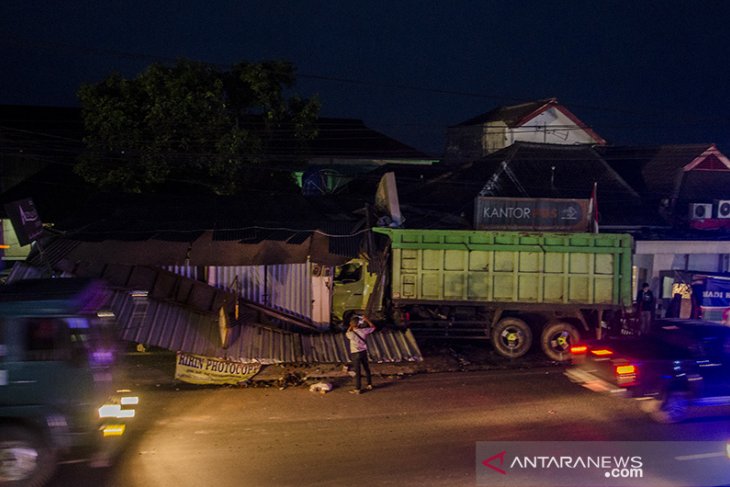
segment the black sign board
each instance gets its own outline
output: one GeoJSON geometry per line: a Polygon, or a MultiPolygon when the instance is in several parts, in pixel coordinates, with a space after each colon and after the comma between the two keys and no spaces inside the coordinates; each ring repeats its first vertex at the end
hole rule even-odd
{"type": "Polygon", "coordinates": [[[37,239],[41,234],[43,229],[42,222],[32,199],[29,198],[5,204],[6,213],[11,221],[19,242],[22,245],[28,245],[37,239]]]}
{"type": "Polygon", "coordinates": [[[577,199],[548,199],[481,197],[477,197],[475,203],[475,229],[534,230],[583,232],[590,230],[589,200],[577,199]]]}

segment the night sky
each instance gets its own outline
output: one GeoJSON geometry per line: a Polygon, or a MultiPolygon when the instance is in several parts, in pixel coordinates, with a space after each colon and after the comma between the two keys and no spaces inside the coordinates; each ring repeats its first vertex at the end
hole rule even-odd
{"type": "Polygon", "coordinates": [[[320,94],[323,116],[360,118],[372,127],[433,155],[442,154],[445,128],[501,105],[550,97],[556,97],[612,144],[641,144],[715,142],[727,155],[730,151],[730,2],[718,1],[473,1],[267,1],[219,0],[204,1],[2,0],[0,7],[0,104],[76,106],[76,91],[81,83],[97,82],[115,70],[131,78],[152,62],[187,58],[227,66],[241,60],[285,59],[296,64],[300,78],[295,90],[304,95],[320,94]]]}

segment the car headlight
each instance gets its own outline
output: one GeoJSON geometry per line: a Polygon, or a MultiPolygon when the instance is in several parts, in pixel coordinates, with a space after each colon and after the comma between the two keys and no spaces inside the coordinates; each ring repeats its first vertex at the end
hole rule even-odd
{"type": "Polygon", "coordinates": [[[102,418],[114,418],[118,419],[133,418],[135,415],[135,409],[123,409],[121,404],[104,404],[98,409],[99,417],[102,418]]]}
{"type": "Polygon", "coordinates": [[[128,389],[117,390],[117,395],[116,395],[98,409],[99,418],[109,418],[126,419],[135,417],[135,409],[128,406],[135,406],[139,404],[139,397],[135,395],[131,395],[128,389]]]}

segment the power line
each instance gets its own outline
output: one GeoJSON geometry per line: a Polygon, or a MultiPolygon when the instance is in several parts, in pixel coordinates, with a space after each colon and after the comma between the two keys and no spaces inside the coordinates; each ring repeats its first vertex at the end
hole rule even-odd
{"type": "MultiPolygon", "coordinates": [[[[421,92],[443,95],[516,102],[525,102],[524,98],[488,93],[445,89],[397,83],[391,83],[311,73],[295,72],[295,76],[299,78],[364,86],[421,92]]],[[[183,58],[178,58],[134,52],[110,49],[104,49],[57,42],[44,42],[1,33],[0,38],[24,46],[29,46],[54,50],[67,50],[87,53],[98,56],[104,56],[132,60],[142,60],[151,62],[174,63],[183,58]]],[[[668,110],[664,112],[647,112],[568,101],[569,106],[590,110],[633,115],[665,116],[672,111],[668,110]]],[[[229,69],[233,65],[207,61],[196,61],[207,65],[225,69],[229,69]]]]}

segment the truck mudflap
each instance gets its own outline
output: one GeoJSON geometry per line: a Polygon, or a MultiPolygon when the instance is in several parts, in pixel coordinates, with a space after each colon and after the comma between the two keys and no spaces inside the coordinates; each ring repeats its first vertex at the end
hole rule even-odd
{"type": "Polygon", "coordinates": [[[586,388],[594,392],[598,392],[618,397],[629,397],[628,389],[616,386],[584,370],[573,368],[565,371],[565,374],[572,382],[577,383],[586,388]]]}

